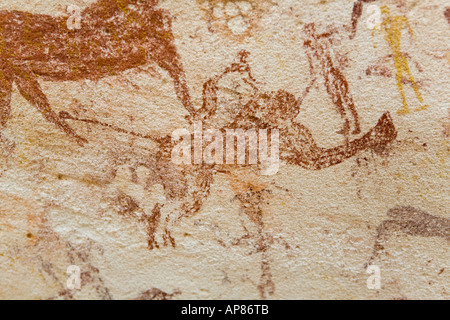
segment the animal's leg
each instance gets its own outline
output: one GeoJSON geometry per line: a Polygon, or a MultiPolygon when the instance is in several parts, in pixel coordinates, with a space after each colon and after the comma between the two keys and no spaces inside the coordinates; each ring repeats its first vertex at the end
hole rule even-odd
{"type": "Polygon", "coordinates": [[[178,98],[182,103],[189,113],[189,117],[191,117],[195,114],[195,110],[192,104],[191,100],[184,70],[181,62],[178,56],[168,55],[168,57],[162,60],[158,60],[158,65],[163,69],[167,71],[174,82],[174,87],[178,98]],[[170,60],[170,56],[172,59],[170,60]]]}
{"type": "Polygon", "coordinates": [[[374,246],[372,255],[369,259],[365,266],[366,268],[374,262],[375,260],[383,251],[387,241],[390,236],[401,231],[401,227],[398,221],[392,220],[386,220],[378,226],[377,230],[377,234],[374,246]]]}
{"type": "Polygon", "coordinates": [[[12,85],[13,81],[12,78],[9,74],[5,69],[0,69],[0,140],[5,147],[6,145],[7,153],[10,154],[14,148],[14,143],[11,142],[3,136],[1,131],[5,128],[8,120],[9,120],[11,111],[11,104],[10,106],[11,98],[12,85]]]}
{"type": "Polygon", "coordinates": [[[39,110],[47,121],[51,122],[68,135],[76,139],[77,143],[82,146],[89,141],[76,134],[74,130],[56,113],[52,109],[47,98],[43,92],[36,78],[31,71],[26,72],[21,70],[20,74],[16,74],[15,81],[19,90],[21,94],[25,99],[39,110]]]}

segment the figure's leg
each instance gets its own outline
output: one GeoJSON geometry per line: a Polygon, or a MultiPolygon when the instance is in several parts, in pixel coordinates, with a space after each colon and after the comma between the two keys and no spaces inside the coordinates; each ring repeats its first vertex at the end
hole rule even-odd
{"type": "Polygon", "coordinates": [[[327,73],[325,81],[327,87],[327,91],[341,116],[344,122],[343,129],[337,133],[348,136],[350,132],[350,122],[349,118],[348,111],[350,111],[354,126],[352,134],[358,134],[361,132],[358,114],[351,95],[349,90],[349,86],[347,81],[343,73],[338,69],[333,67],[325,73],[327,73]]]}
{"type": "Polygon", "coordinates": [[[350,132],[350,122],[347,116],[346,111],[343,105],[343,100],[339,92],[337,92],[337,89],[332,83],[331,86],[327,86],[327,90],[340,116],[344,123],[343,124],[343,128],[336,133],[341,134],[347,137],[349,137],[348,136],[350,132]]]}
{"type": "Polygon", "coordinates": [[[26,71],[20,70],[15,76],[15,81],[21,94],[25,99],[39,110],[47,121],[51,122],[68,135],[74,138],[78,144],[82,146],[89,141],[76,134],[74,130],[56,113],[52,109],[47,98],[43,92],[36,78],[31,71],[26,71]]]}
{"type": "Polygon", "coordinates": [[[331,149],[324,149],[319,147],[315,142],[309,130],[300,124],[293,124],[291,128],[285,131],[281,136],[282,141],[281,150],[282,158],[291,164],[299,165],[305,168],[313,170],[320,170],[338,164],[364,150],[370,148],[378,149],[384,147],[395,139],[397,135],[396,130],[389,113],[385,113],[380,119],[375,127],[363,136],[348,143],[331,149]]]}
{"type": "Polygon", "coordinates": [[[410,81],[417,98],[422,105],[414,110],[417,110],[415,111],[426,110],[428,107],[428,105],[424,105],[424,101],[422,96],[420,92],[420,89],[411,72],[409,66],[407,59],[403,54],[402,59],[404,69],[409,81],[410,81]]]}
{"type": "Polygon", "coordinates": [[[264,208],[267,201],[267,196],[268,190],[262,189],[260,185],[254,185],[251,180],[242,182],[241,180],[250,177],[248,176],[238,177],[238,179],[231,179],[231,184],[236,193],[236,197],[239,201],[240,205],[242,209],[256,228],[256,241],[255,248],[257,253],[261,253],[261,264],[260,262],[261,274],[258,286],[258,290],[262,299],[266,299],[268,295],[273,295],[275,291],[275,285],[271,271],[270,258],[268,252],[273,241],[265,230],[264,215],[264,208]],[[243,185],[247,185],[247,187],[243,189],[243,185]]]}

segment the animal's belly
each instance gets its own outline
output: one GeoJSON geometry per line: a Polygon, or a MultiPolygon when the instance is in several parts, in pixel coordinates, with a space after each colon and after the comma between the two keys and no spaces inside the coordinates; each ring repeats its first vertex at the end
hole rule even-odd
{"type": "Polygon", "coordinates": [[[95,79],[116,74],[125,70],[141,65],[145,63],[145,55],[144,50],[137,45],[132,45],[119,41],[97,41],[94,39],[87,39],[85,42],[80,39],[65,39],[62,42],[60,38],[55,40],[29,43],[22,42],[20,48],[12,57],[13,63],[26,66],[31,69],[34,73],[53,81],[77,80],[85,78],[91,78],[95,79]]]}
{"type": "Polygon", "coordinates": [[[86,78],[98,78],[118,73],[127,69],[135,67],[145,63],[145,54],[142,48],[144,40],[139,31],[121,28],[121,33],[107,33],[92,26],[85,26],[79,30],[68,30],[64,19],[53,18],[46,16],[38,15],[28,16],[20,12],[1,12],[0,17],[0,42],[2,59],[18,67],[22,66],[31,69],[34,73],[53,81],[76,80],[86,78]]]}
{"type": "Polygon", "coordinates": [[[46,59],[29,60],[27,63],[35,74],[39,75],[47,80],[58,81],[89,79],[98,79],[107,76],[111,76],[132,68],[136,67],[145,63],[145,55],[141,52],[137,51],[131,52],[122,52],[118,50],[113,54],[105,53],[107,49],[103,52],[88,52],[70,53],[62,56],[52,55],[48,55],[46,59]]]}

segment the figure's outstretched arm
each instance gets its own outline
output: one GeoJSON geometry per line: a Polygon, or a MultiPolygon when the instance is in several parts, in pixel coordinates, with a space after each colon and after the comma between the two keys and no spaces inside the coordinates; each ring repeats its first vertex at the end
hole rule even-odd
{"type": "Polygon", "coordinates": [[[315,143],[314,139],[308,129],[302,125],[295,123],[289,129],[283,130],[285,132],[280,132],[281,142],[281,151],[282,159],[286,161],[290,164],[298,165],[307,169],[316,170],[320,170],[338,164],[364,150],[371,148],[382,148],[395,139],[397,135],[396,129],[388,112],[381,117],[376,126],[362,137],[334,148],[326,149],[320,147],[315,143]]]}

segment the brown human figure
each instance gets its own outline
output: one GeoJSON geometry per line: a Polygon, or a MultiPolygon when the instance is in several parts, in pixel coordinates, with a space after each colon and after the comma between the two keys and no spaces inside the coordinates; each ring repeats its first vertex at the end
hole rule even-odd
{"type": "Polygon", "coordinates": [[[389,238],[400,233],[413,236],[430,237],[438,237],[448,241],[450,241],[450,220],[445,218],[433,216],[422,210],[409,206],[400,206],[388,210],[387,214],[390,218],[382,222],[378,227],[372,255],[369,260],[365,265],[365,268],[372,263],[383,251],[389,238]]]}
{"type": "Polygon", "coordinates": [[[318,33],[313,22],[304,26],[304,31],[305,39],[304,43],[310,66],[310,74],[315,78],[318,73],[323,77],[325,86],[328,94],[331,98],[337,110],[344,122],[343,129],[338,132],[347,136],[351,133],[358,135],[361,131],[358,114],[351,94],[349,89],[349,85],[344,75],[336,62],[336,58],[333,48],[333,32],[318,33]]]}
{"type": "Polygon", "coordinates": [[[135,68],[153,61],[172,77],[177,95],[187,110],[192,113],[193,109],[183,67],[175,46],[171,25],[171,17],[166,11],[155,8],[158,0],[100,0],[82,11],[80,29],[69,28],[67,17],[54,17],[47,15],[16,11],[0,11],[0,134],[10,116],[11,108],[10,104],[12,85],[16,84],[21,95],[40,111],[46,120],[51,122],[82,145],[88,141],[75,133],[63,118],[53,111],[46,96],[39,85],[39,79],[50,81],[75,81],[85,79],[96,80],[104,77],[118,74],[128,69],[135,68]]]}

